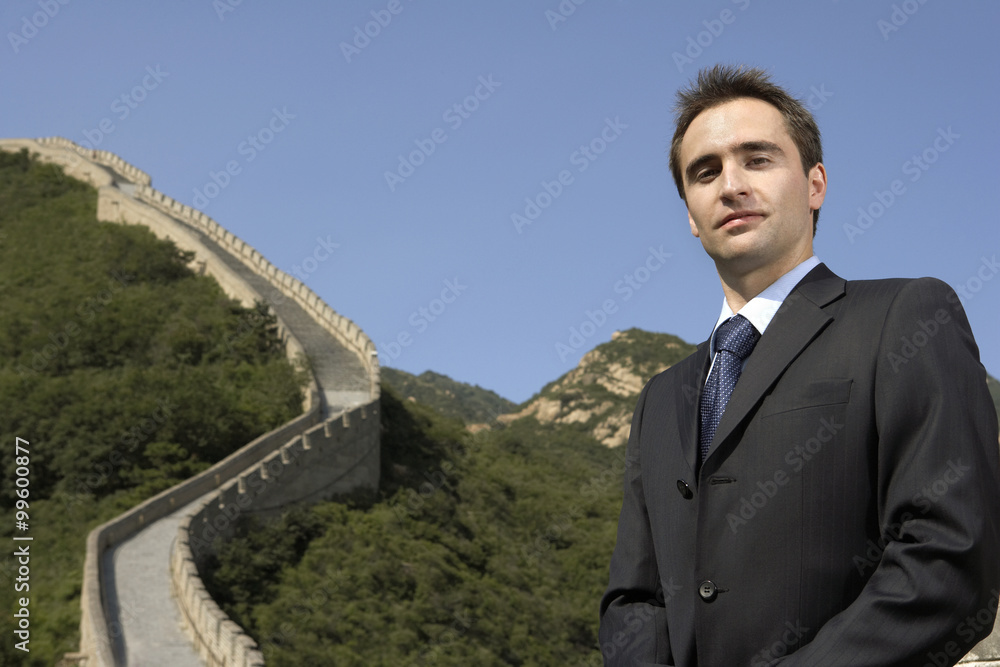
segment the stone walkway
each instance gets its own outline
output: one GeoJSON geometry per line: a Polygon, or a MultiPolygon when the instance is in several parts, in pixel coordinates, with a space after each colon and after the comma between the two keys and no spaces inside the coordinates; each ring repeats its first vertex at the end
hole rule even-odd
{"type": "Polygon", "coordinates": [[[188,506],[152,524],[146,529],[104,554],[102,566],[104,573],[113,573],[114,595],[109,594],[107,603],[110,615],[114,601],[118,625],[110,628],[113,634],[117,635],[118,645],[115,652],[120,664],[147,667],[203,667],[203,663],[182,628],[181,612],[172,599],[169,567],[169,550],[176,536],[177,528],[188,506]]]}
{"type": "MultiPolygon", "coordinates": [[[[304,348],[325,399],[325,417],[342,409],[368,401],[369,382],[367,372],[356,355],[344,347],[303,309],[300,305],[290,298],[286,298],[270,305],[272,309],[285,323],[304,348]]],[[[223,260],[233,271],[264,297],[273,293],[275,288],[265,279],[248,267],[238,258],[227,253],[208,236],[195,230],[200,241],[223,260]]]]}
{"type": "MultiPolygon", "coordinates": [[[[180,612],[171,593],[169,565],[171,549],[181,517],[194,510],[195,502],[161,519],[103,555],[102,564],[107,609],[112,621],[110,628],[115,644],[114,651],[119,664],[137,667],[201,667],[203,663],[182,628],[180,612]]],[[[271,307],[305,348],[324,399],[324,417],[368,400],[368,376],[359,359],[327,332],[294,301],[289,298],[271,307]]],[[[228,254],[209,237],[195,230],[204,244],[262,295],[269,295],[273,290],[269,283],[236,258],[228,254]]],[[[120,181],[116,184],[124,192],[132,196],[134,185],[120,181]]]]}

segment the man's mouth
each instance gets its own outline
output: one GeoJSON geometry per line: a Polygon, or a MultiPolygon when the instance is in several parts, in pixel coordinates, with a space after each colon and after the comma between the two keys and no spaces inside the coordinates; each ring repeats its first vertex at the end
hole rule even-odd
{"type": "Polygon", "coordinates": [[[763,217],[763,213],[749,210],[742,210],[731,213],[721,220],[717,227],[731,227],[757,221],[763,217]]]}

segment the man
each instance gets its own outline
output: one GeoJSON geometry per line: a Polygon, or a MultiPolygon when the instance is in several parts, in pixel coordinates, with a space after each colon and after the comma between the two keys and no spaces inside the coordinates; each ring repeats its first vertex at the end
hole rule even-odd
{"type": "Polygon", "coordinates": [[[600,638],[606,664],[692,667],[953,665],[992,629],[1000,583],[1000,482],[997,421],[969,325],[956,294],[937,279],[844,281],[813,256],[812,240],[827,184],[818,129],[810,113],[759,70],[717,66],[700,73],[696,83],[678,95],[678,120],[669,162],[694,235],[715,262],[725,299],[714,334],[687,359],[653,378],[640,394],[628,445],[623,502],[608,588],[602,600],[600,638]]]}

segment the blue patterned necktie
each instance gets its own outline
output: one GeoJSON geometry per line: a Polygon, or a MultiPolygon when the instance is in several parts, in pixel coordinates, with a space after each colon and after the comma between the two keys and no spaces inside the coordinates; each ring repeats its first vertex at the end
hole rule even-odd
{"type": "Polygon", "coordinates": [[[705,459],[723,413],[742,370],[743,360],[749,356],[760,337],[751,322],[741,315],[736,315],[718,327],[715,336],[716,355],[714,364],[703,391],[700,404],[700,417],[701,421],[700,442],[701,461],[705,459]]]}

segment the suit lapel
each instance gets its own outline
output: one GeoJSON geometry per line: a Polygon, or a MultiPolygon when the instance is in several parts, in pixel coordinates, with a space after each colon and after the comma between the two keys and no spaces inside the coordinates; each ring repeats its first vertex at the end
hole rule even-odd
{"type": "MultiPolygon", "coordinates": [[[[708,453],[709,458],[755,407],[763,396],[789,365],[834,318],[823,310],[824,306],[844,294],[845,281],[831,272],[824,264],[820,264],[806,275],[784,301],[748,359],[719,423],[708,453]]],[[[697,428],[694,445],[697,450],[697,428]]],[[[696,404],[694,414],[698,415],[696,404]]]]}
{"type": "Polygon", "coordinates": [[[698,437],[699,429],[699,406],[701,393],[707,376],[709,365],[709,345],[707,341],[700,345],[690,358],[691,363],[685,364],[679,379],[680,383],[680,390],[676,395],[676,408],[679,443],[692,473],[691,478],[694,479],[694,471],[697,470],[699,451],[698,437]]]}

